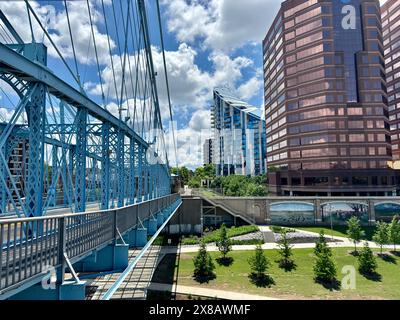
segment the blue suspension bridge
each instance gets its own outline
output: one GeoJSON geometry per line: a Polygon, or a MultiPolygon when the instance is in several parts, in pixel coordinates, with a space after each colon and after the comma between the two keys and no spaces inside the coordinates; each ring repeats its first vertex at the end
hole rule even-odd
{"type": "Polygon", "coordinates": [[[100,1],[51,1],[58,15],[62,15],[69,41],[60,46],[50,20],[44,17],[40,2],[25,1],[0,2],[0,95],[8,99],[7,118],[0,112],[0,299],[85,299],[85,282],[79,279],[78,272],[98,272],[114,270],[126,270],[102,298],[110,299],[125,277],[168,223],[181,204],[180,196],[172,193],[168,147],[164,125],[173,119],[163,41],[159,1],[151,1],[155,21],[151,21],[146,0],[100,1]],[[77,47],[81,31],[72,22],[78,12],[90,32],[90,40],[87,44],[87,57],[83,57],[77,47]],[[159,48],[162,54],[165,77],[157,75],[153,59],[151,37],[158,33],[159,48]],[[90,71],[81,62],[92,60],[97,72],[92,72],[92,79],[97,77],[98,95],[91,94],[81,75],[90,71]],[[157,86],[161,80],[167,89],[168,116],[163,120],[157,86]],[[129,247],[144,248],[134,261],[128,261],[129,247]],[[53,269],[55,276],[49,290],[43,282],[43,276],[53,269]],[[103,68],[106,63],[111,80],[106,84],[103,68]],[[10,5],[20,10],[18,19],[11,15],[10,5]],[[101,40],[96,22],[101,21],[103,32],[101,40]],[[109,54],[100,56],[99,42],[109,54]],[[23,17],[26,25],[15,25],[23,17]],[[30,35],[22,34],[21,30],[30,30],[30,35]],[[48,64],[51,59],[53,68],[48,64]]]}

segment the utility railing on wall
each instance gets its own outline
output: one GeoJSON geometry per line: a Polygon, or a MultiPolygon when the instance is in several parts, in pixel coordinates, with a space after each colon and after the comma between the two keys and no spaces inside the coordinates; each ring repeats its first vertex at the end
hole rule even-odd
{"type": "Polygon", "coordinates": [[[44,217],[0,220],[0,296],[5,292],[21,285],[46,272],[51,268],[65,268],[67,258],[71,263],[75,263],[95,250],[100,249],[116,240],[129,231],[141,226],[144,221],[172,206],[177,204],[180,198],[179,194],[175,194],[118,209],[98,212],[44,217]]]}

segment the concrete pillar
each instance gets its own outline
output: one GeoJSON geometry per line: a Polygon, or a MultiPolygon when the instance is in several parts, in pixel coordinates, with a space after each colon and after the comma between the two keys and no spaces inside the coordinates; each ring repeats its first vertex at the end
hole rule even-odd
{"type": "Polygon", "coordinates": [[[150,236],[153,236],[157,231],[157,226],[158,220],[154,218],[150,218],[144,222],[144,225],[147,230],[147,234],[150,236]]]}
{"type": "Polygon", "coordinates": [[[375,208],[375,204],[373,200],[369,200],[368,202],[369,218],[369,224],[374,225],[376,222],[375,208]]]}
{"type": "Polygon", "coordinates": [[[76,272],[101,272],[117,270],[121,270],[125,269],[128,265],[129,255],[129,244],[113,244],[107,246],[101,250],[97,251],[88,257],[78,262],[73,266],[76,272]]]}
{"type": "Polygon", "coordinates": [[[145,228],[137,228],[139,229],[134,229],[129,232],[128,233],[125,239],[126,243],[128,243],[129,247],[134,248],[141,248],[145,246],[147,242],[147,229],[145,228]]]}
{"type": "Polygon", "coordinates": [[[270,208],[271,202],[268,200],[266,200],[266,205],[265,220],[266,223],[269,224],[271,223],[270,208]]]}
{"type": "Polygon", "coordinates": [[[321,203],[320,199],[316,199],[314,202],[315,208],[315,222],[317,223],[321,223],[322,221],[321,203]]]}
{"type": "Polygon", "coordinates": [[[158,213],[157,216],[157,227],[161,227],[164,222],[164,214],[162,213],[158,213]]]}

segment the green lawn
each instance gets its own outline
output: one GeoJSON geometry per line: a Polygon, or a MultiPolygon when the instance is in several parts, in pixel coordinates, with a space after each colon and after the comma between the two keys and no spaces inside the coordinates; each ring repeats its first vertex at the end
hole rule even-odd
{"type": "Polygon", "coordinates": [[[206,189],[201,189],[200,193],[202,193],[200,194],[207,198],[211,198],[211,199],[216,197],[219,196],[215,193],[206,189]]]}
{"type": "MultiPolygon", "coordinates": [[[[295,227],[295,229],[319,233],[323,229],[326,235],[332,236],[347,237],[347,226],[342,225],[344,226],[333,226],[333,230],[329,227],[314,226],[300,227],[295,227]]],[[[373,241],[372,240],[372,238],[375,231],[375,226],[361,226],[364,231],[366,236],[365,235],[365,240],[373,241]]]]}
{"type": "MultiPolygon", "coordinates": [[[[286,299],[400,299],[400,257],[395,257],[393,262],[386,262],[378,258],[378,273],[382,275],[381,282],[366,279],[356,271],[356,290],[347,290],[331,291],[313,281],[313,270],[314,257],[312,249],[296,249],[293,254],[298,268],[291,272],[286,272],[278,267],[276,262],[278,255],[277,250],[266,250],[266,254],[272,264],[269,271],[275,282],[271,288],[259,288],[249,282],[248,275],[249,271],[248,258],[254,253],[250,251],[236,251],[229,254],[235,260],[230,267],[219,266],[215,261],[216,268],[215,272],[218,277],[207,284],[199,284],[192,278],[194,254],[182,254],[179,261],[178,284],[203,287],[229,291],[242,292],[286,299]]],[[[338,267],[338,279],[341,280],[341,268],[346,265],[354,265],[357,271],[358,259],[349,254],[351,249],[338,248],[333,251],[338,267]]],[[[214,262],[219,253],[211,253],[214,262]]]]}

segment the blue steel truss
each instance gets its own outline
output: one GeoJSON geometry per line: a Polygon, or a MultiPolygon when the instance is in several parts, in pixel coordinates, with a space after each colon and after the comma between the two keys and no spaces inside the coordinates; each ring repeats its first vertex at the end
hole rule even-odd
{"type": "MultiPolygon", "coordinates": [[[[154,163],[148,156],[154,144],[159,143],[149,132],[143,133],[143,123],[140,133],[120,117],[118,118],[92,100],[81,90],[76,89],[47,68],[47,47],[41,43],[24,43],[0,9],[0,20],[14,38],[14,43],[0,43],[0,79],[15,91],[20,100],[10,121],[6,123],[0,123],[0,216],[8,214],[23,217],[36,217],[44,215],[53,208],[64,207],[75,213],[86,212],[88,205],[96,204],[102,210],[134,204],[171,194],[168,158],[154,163]],[[54,113],[54,105],[58,107],[57,116],[52,117],[47,110],[51,107],[54,113]],[[22,115],[26,116],[25,122],[21,120],[22,115]]],[[[151,99],[153,108],[142,112],[148,112],[152,130],[162,129],[162,124],[146,14],[145,1],[135,0],[138,13],[138,30],[143,48],[146,72],[149,76],[149,85],[144,94],[146,99],[151,99]]]]}

